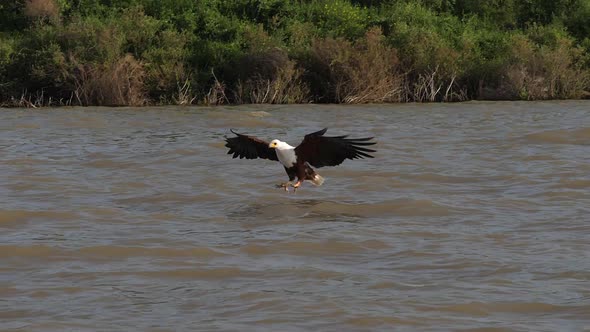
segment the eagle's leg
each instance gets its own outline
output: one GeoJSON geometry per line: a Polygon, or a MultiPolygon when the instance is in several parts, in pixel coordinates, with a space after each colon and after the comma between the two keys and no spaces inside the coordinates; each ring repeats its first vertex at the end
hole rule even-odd
{"type": "Polygon", "coordinates": [[[303,181],[299,180],[294,184],[292,185],[294,189],[294,192],[301,186],[302,182],[303,181]]]}
{"type": "Polygon", "coordinates": [[[277,184],[277,188],[282,188],[286,191],[288,192],[290,190],[287,188],[294,185],[290,182],[292,181],[288,181],[283,183],[277,184]]]}

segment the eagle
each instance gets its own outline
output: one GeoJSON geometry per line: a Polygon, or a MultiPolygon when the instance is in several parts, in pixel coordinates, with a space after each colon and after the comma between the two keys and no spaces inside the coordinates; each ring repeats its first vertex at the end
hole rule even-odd
{"type": "Polygon", "coordinates": [[[349,135],[339,136],[323,136],[327,131],[327,127],[319,131],[305,135],[301,143],[295,147],[277,139],[273,139],[270,143],[256,137],[236,132],[232,129],[229,130],[237,136],[226,138],[225,146],[229,149],[228,154],[233,154],[233,158],[257,159],[258,158],[279,161],[284,167],[290,180],[276,186],[288,191],[291,186],[295,192],[305,180],[311,181],[314,185],[319,186],[323,184],[324,178],[315,172],[311,166],[317,168],[340,165],[346,159],[352,159],[375,158],[370,154],[377,151],[365,147],[376,144],[372,137],[358,138],[347,138],[349,135]],[[297,183],[291,183],[297,178],[297,183]]]}

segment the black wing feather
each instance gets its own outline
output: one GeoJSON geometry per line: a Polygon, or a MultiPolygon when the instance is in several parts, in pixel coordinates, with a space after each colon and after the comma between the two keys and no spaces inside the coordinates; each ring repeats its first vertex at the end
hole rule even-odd
{"type": "Polygon", "coordinates": [[[295,148],[297,156],[317,168],[328,166],[335,166],[340,164],[346,159],[353,159],[374,158],[370,153],[377,151],[364,147],[376,144],[375,142],[370,142],[374,137],[356,138],[349,139],[347,135],[330,137],[322,136],[326,133],[327,128],[324,129],[317,132],[306,135],[300,145],[295,148]]]}
{"type": "Polygon", "coordinates": [[[269,148],[269,143],[255,137],[235,132],[230,129],[230,131],[236,135],[236,137],[226,138],[226,142],[225,146],[229,148],[228,154],[233,154],[233,158],[240,158],[253,159],[260,158],[278,161],[276,153],[274,149],[269,148]]]}

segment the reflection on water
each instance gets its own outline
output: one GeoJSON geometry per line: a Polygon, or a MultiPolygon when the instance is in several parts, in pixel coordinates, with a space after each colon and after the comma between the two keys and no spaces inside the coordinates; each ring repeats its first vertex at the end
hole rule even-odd
{"type": "Polygon", "coordinates": [[[18,329],[40,331],[130,330],[149,331],[174,330],[392,330],[581,330],[590,326],[590,265],[588,233],[590,226],[590,102],[509,103],[505,102],[424,105],[318,106],[253,106],[218,108],[91,108],[48,110],[0,110],[0,330],[18,329]],[[339,167],[318,170],[327,180],[321,188],[306,184],[296,194],[286,193],[273,186],[287,178],[281,166],[268,161],[232,160],[226,153],[222,138],[233,128],[268,139],[282,138],[294,146],[305,134],[329,126],[329,133],[378,137],[376,159],[348,162],[339,167]]]}

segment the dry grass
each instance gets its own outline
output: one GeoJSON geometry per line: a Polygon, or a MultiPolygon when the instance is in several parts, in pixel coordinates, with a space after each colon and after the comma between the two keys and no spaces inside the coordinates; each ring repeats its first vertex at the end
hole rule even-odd
{"type": "Polygon", "coordinates": [[[147,104],[147,100],[144,89],[145,72],[142,63],[137,61],[133,56],[128,54],[111,63],[105,64],[98,64],[82,66],[78,66],[74,77],[75,81],[75,95],[78,101],[82,105],[119,106],[141,106],[147,104]]]}
{"type": "Polygon", "coordinates": [[[177,83],[177,91],[176,95],[172,97],[173,101],[176,105],[189,105],[193,104],[197,97],[192,94],[191,83],[190,79],[186,79],[182,84],[179,80],[177,83]]]}
{"type": "Polygon", "coordinates": [[[60,12],[58,4],[53,0],[26,0],[25,5],[24,12],[27,17],[36,18],[42,20],[47,19],[53,21],[58,20],[60,12]]]}
{"type": "Polygon", "coordinates": [[[505,83],[512,91],[522,99],[530,100],[580,98],[587,96],[590,85],[590,70],[582,68],[580,59],[583,55],[583,50],[573,45],[572,41],[568,39],[559,39],[554,47],[537,47],[529,39],[521,38],[514,38],[513,49],[513,63],[506,68],[505,83]]]}
{"type": "Polygon", "coordinates": [[[458,86],[456,80],[456,74],[451,75],[450,78],[444,76],[439,73],[439,68],[438,66],[433,70],[426,71],[418,75],[418,78],[411,84],[406,85],[408,100],[404,101],[428,102],[443,101],[441,102],[458,101],[464,101],[468,99],[467,90],[458,86]]]}
{"type": "Polygon", "coordinates": [[[60,98],[55,98],[46,95],[44,90],[42,89],[34,93],[30,93],[24,90],[19,98],[13,97],[6,100],[0,102],[0,107],[5,107],[12,108],[10,107],[29,108],[49,107],[56,106],[69,106],[73,105],[73,93],[68,99],[60,98]]]}
{"type": "Polygon", "coordinates": [[[353,44],[347,40],[330,38],[317,40],[312,44],[312,63],[309,70],[312,74],[317,73],[318,77],[311,76],[312,84],[315,88],[314,92],[316,96],[324,95],[328,96],[329,102],[344,103],[368,103],[399,102],[402,95],[402,88],[403,76],[400,72],[400,66],[396,51],[384,45],[381,30],[376,28],[367,32],[365,38],[353,44]]]}
{"type": "Polygon", "coordinates": [[[302,79],[303,74],[303,70],[297,67],[296,62],[290,59],[284,50],[276,48],[272,48],[262,52],[250,53],[243,57],[238,63],[239,72],[233,93],[233,100],[237,103],[264,103],[271,104],[304,103],[309,101],[309,90],[302,79]]]}
{"type": "Polygon", "coordinates": [[[294,61],[288,61],[284,66],[278,69],[273,78],[264,78],[260,76],[242,81],[237,82],[235,94],[235,99],[237,103],[250,103],[261,104],[263,103],[272,104],[303,103],[308,102],[309,90],[304,84],[301,79],[302,75],[302,70],[297,68],[294,61]]]}
{"type": "Polygon", "coordinates": [[[209,90],[207,94],[206,94],[202,103],[209,106],[214,105],[218,105],[229,104],[229,101],[227,97],[225,92],[226,88],[225,89],[225,84],[219,81],[213,70],[212,69],[211,74],[214,79],[213,85],[209,90]]]}

